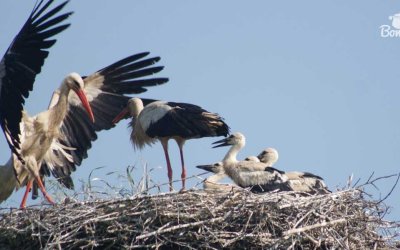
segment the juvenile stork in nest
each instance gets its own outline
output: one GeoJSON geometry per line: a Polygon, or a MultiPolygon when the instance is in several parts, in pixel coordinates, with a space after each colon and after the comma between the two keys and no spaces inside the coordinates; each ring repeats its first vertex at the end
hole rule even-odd
{"type": "Polygon", "coordinates": [[[229,133],[229,127],[218,114],[210,112],[196,105],[185,103],[158,101],[152,102],[146,99],[133,98],[128,102],[128,106],[114,119],[115,123],[129,114],[132,118],[130,125],[132,127],[131,140],[135,148],[141,149],[146,145],[152,145],[158,140],[161,142],[164,152],[166,160],[168,173],[170,191],[172,191],[172,169],[168,152],[168,141],[173,138],[177,143],[179,147],[182,171],[181,173],[182,187],[183,191],[185,187],[186,172],[183,154],[183,146],[186,140],[196,138],[222,136],[227,136],[229,133]]]}
{"type": "MultiPolygon", "coordinates": [[[[243,134],[237,132],[225,139],[212,143],[217,145],[213,147],[232,146],[229,150],[222,161],[214,164],[196,166],[199,168],[215,173],[217,175],[211,178],[212,181],[221,179],[223,173],[231,178],[238,186],[245,188],[250,188],[251,191],[256,193],[274,191],[274,190],[285,191],[290,191],[291,189],[287,182],[287,178],[284,174],[284,172],[267,166],[263,163],[249,160],[241,161],[237,161],[237,154],[245,145],[245,138],[243,134]]],[[[205,180],[210,182],[210,179],[205,180]]]]}
{"type": "MultiPolygon", "coordinates": [[[[285,172],[286,177],[287,176],[290,187],[295,191],[299,191],[314,194],[314,193],[323,194],[330,193],[326,185],[323,180],[323,178],[314,174],[307,172],[301,172],[293,171],[291,172],[285,172]]],[[[279,155],[277,150],[273,148],[266,148],[258,155],[258,159],[269,167],[271,167],[278,161],[279,155]]]]}

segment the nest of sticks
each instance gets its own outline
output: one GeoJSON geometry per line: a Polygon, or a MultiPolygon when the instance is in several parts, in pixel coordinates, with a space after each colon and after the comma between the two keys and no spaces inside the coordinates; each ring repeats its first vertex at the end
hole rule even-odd
{"type": "Polygon", "coordinates": [[[387,221],[383,218],[388,209],[382,201],[373,200],[360,188],[350,188],[323,195],[309,195],[297,192],[277,192],[262,194],[254,194],[245,189],[234,188],[225,192],[215,192],[200,190],[191,190],[181,193],[162,193],[150,195],[138,194],[130,198],[118,199],[97,200],[82,202],[67,199],[62,204],[22,210],[16,209],[9,209],[0,213],[0,249],[105,249],[131,249],[135,248],[176,249],[229,249],[248,248],[323,249],[396,249],[400,247],[399,236],[400,223],[387,221]]]}

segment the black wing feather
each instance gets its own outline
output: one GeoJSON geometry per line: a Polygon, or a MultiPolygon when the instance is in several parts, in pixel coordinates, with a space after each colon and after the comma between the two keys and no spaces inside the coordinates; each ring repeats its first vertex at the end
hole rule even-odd
{"type": "Polygon", "coordinates": [[[227,136],[229,133],[229,127],[219,115],[211,113],[204,109],[194,104],[171,102],[166,104],[174,108],[166,113],[162,118],[150,125],[146,132],[147,135],[151,137],[162,137],[179,136],[185,139],[206,137],[223,136],[227,136]]]}
{"type": "Polygon", "coordinates": [[[160,57],[156,57],[140,60],[149,54],[148,52],[144,52],[123,59],[97,72],[105,78],[101,90],[107,92],[119,94],[138,94],[147,91],[146,87],[160,85],[168,82],[168,78],[155,78],[139,79],[137,78],[147,77],[159,72],[164,68],[160,66],[151,67],[160,60],[160,57]]]}
{"type": "Polygon", "coordinates": [[[292,191],[292,189],[289,185],[289,184],[285,182],[283,183],[274,183],[273,185],[269,184],[262,184],[251,186],[250,191],[254,193],[261,193],[270,192],[278,189],[280,191],[292,191]]]}
{"type": "Polygon", "coordinates": [[[272,173],[277,172],[280,174],[285,174],[285,172],[281,170],[280,170],[269,166],[265,168],[265,171],[268,172],[272,173]]]}
{"type": "Polygon", "coordinates": [[[308,177],[315,178],[321,180],[323,180],[323,178],[319,176],[308,172],[304,172],[303,175],[303,177],[308,177]]]}
{"type": "Polygon", "coordinates": [[[116,62],[106,67],[102,68],[99,72],[103,72],[104,75],[109,74],[117,69],[122,67],[126,67],[126,65],[136,61],[150,54],[150,52],[143,52],[141,53],[135,54],[127,57],[116,62]]]}

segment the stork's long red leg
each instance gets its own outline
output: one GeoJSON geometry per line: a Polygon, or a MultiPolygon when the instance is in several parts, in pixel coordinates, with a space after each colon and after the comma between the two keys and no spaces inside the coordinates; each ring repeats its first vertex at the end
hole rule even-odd
{"type": "Polygon", "coordinates": [[[55,204],[51,197],[48,194],[42,182],[40,177],[36,177],[36,180],[44,196],[50,204],[55,204]]]}
{"type": "Polygon", "coordinates": [[[32,181],[28,181],[26,187],[26,188],[22,201],[20,205],[20,208],[23,209],[26,207],[26,203],[28,195],[32,186],[32,181]]]}
{"type": "Polygon", "coordinates": [[[162,144],[166,160],[167,164],[168,175],[169,181],[169,185],[170,191],[173,191],[172,181],[173,173],[172,169],[168,152],[168,140],[163,140],[165,139],[161,140],[161,144],[162,144]]]}
{"type": "Polygon", "coordinates": [[[182,169],[181,177],[182,183],[182,190],[185,190],[186,174],[184,159],[183,154],[183,145],[180,144],[182,143],[178,143],[179,148],[180,152],[180,154],[182,169]]]}

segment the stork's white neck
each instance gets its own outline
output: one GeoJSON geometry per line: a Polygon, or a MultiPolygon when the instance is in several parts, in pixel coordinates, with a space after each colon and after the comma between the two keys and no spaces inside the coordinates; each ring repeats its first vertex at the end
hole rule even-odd
{"type": "Polygon", "coordinates": [[[64,80],[59,89],[59,98],[57,102],[51,109],[52,110],[51,114],[49,118],[49,123],[53,126],[58,127],[58,126],[63,120],[68,110],[68,96],[71,89],[66,83],[64,80]]]}
{"type": "Polygon", "coordinates": [[[244,141],[240,141],[236,144],[232,145],[232,146],[227,153],[224,158],[223,161],[224,164],[229,163],[233,163],[238,161],[237,159],[237,155],[240,150],[245,146],[245,142],[244,141]]]}
{"type": "Polygon", "coordinates": [[[268,155],[263,157],[259,160],[267,165],[267,166],[272,167],[278,160],[278,155],[274,153],[269,153],[268,155]]]}
{"type": "Polygon", "coordinates": [[[269,159],[265,162],[264,162],[267,166],[272,167],[277,161],[277,159],[275,158],[271,158],[273,159],[269,159]]]}

